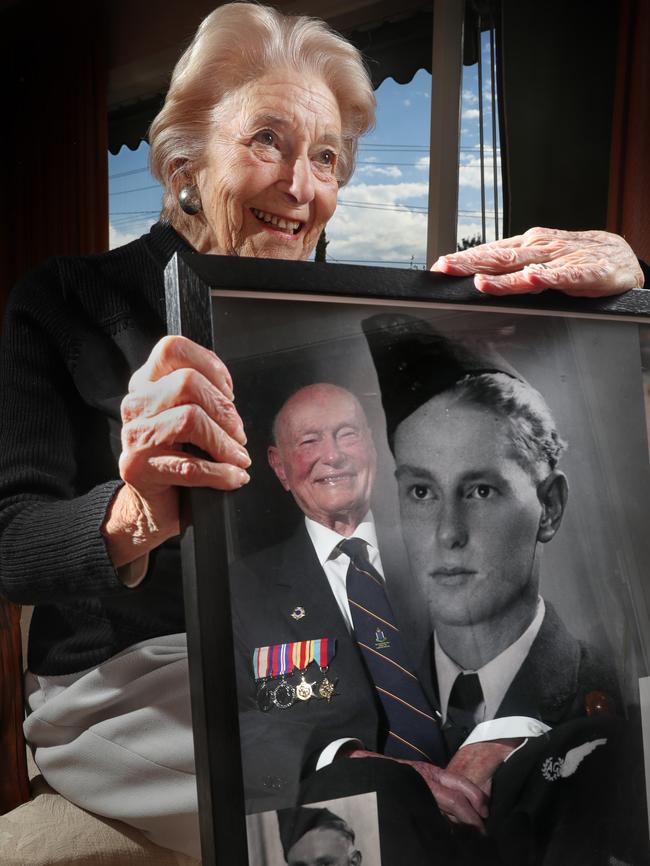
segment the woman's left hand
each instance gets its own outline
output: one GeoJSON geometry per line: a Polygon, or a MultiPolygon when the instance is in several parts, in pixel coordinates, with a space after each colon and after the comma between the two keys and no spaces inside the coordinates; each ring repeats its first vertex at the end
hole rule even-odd
{"type": "Polygon", "coordinates": [[[598,230],[575,232],[544,228],[532,228],[521,235],[492,242],[440,257],[430,270],[458,276],[475,275],[474,282],[479,291],[493,295],[536,293],[549,289],[555,289],[573,296],[590,297],[618,294],[633,288],[643,288],[644,277],[635,254],[623,238],[615,234],[598,230]]]}

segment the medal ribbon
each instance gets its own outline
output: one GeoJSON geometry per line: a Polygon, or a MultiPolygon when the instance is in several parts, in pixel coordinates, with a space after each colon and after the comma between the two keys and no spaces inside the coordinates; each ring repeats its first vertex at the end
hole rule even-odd
{"type": "Polygon", "coordinates": [[[291,644],[291,656],[295,667],[299,670],[304,670],[314,659],[314,645],[316,642],[312,640],[296,642],[291,644]]]}
{"type": "Polygon", "coordinates": [[[294,668],[302,671],[314,660],[320,668],[327,668],[334,657],[336,649],[336,639],[322,638],[313,640],[300,641],[256,648],[253,653],[253,668],[256,681],[291,674],[294,668]]]}
{"type": "Polygon", "coordinates": [[[335,654],[336,648],[336,639],[323,638],[314,641],[314,651],[313,658],[321,669],[328,668],[335,654]]]}
{"type": "Polygon", "coordinates": [[[270,649],[273,649],[267,646],[254,649],[253,662],[254,676],[256,681],[268,678],[270,649]]]}
{"type": "Polygon", "coordinates": [[[294,662],[290,650],[293,644],[285,643],[264,647],[256,648],[253,653],[253,668],[256,681],[268,678],[283,677],[292,672],[294,668],[294,662]]]}

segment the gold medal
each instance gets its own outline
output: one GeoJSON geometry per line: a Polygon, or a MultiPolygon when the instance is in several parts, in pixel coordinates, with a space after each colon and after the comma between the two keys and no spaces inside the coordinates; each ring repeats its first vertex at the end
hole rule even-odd
{"type": "Polygon", "coordinates": [[[325,676],[319,685],[318,689],[318,693],[321,698],[325,699],[329,702],[335,694],[336,681],[332,682],[325,676]]]}
{"type": "Polygon", "coordinates": [[[314,696],[313,687],[316,682],[308,683],[305,679],[304,671],[301,674],[301,681],[295,688],[295,693],[297,698],[302,701],[306,701],[310,699],[314,696]]]}

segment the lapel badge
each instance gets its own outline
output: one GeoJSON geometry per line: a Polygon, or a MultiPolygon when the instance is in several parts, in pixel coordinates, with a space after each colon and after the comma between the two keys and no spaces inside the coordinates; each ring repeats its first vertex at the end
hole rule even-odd
{"type": "Polygon", "coordinates": [[[296,621],[298,621],[305,617],[307,611],[301,606],[296,606],[291,613],[291,617],[296,621]]]}

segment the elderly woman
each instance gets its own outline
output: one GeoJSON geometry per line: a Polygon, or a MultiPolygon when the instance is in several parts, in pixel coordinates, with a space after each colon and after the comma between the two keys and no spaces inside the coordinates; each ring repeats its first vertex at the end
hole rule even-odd
{"type": "MultiPolygon", "coordinates": [[[[150,133],[152,168],[166,189],[161,219],[145,237],[98,257],[52,260],[20,283],[6,313],[0,411],[0,589],[9,600],[36,605],[30,634],[27,732],[44,775],[58,791],[91,811],[131,822],[158,843],[199,857],[199,851],[178,545],[178,488],[186,485],[234,490],[249,482],[250,459],[229,373],[214,354],[182,338],[165,337],[163,267],[174,252],[186,250],[232,255],[306,260],[336,207],[338,189],[352,174],[357,139],[373,124],[374,91],[357,50],[318,21],[282,15],[261,5],[229,4],[208,15],[175,69],[167,99],[150,133]],[[178,443],[193,443],[213,458],[206,460],[183,453],[178,443]]],[[[576,234],[536,229],[523,236],[441,259],[435,268],[450,273],[482,272],[476,283],[484,291],[531,291],[562,283],[583,294],[621,290],[641,282],[637,260],[622,239],[599,232],[576,234]]]]}

